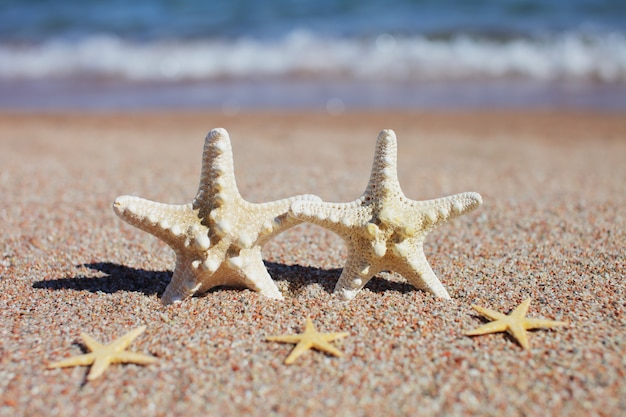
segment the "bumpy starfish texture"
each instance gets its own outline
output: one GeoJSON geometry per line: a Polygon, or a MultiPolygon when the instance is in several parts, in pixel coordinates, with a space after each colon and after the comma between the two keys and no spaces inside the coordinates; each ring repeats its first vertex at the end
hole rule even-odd
{"type": "Polygon", "coordinates": [[[115,363],[129,363],[145,365],[156,362],[157,358],[152,356],[134,352],[125,351],[135,338],[145,331],[146,326],[142,326],[131,331],[108,345],[104,345],[98,342],[85,333],[80,334],[86,346],[91,352],[87,354],[80,355],[50,364],[47,368],[54,368],[92,365],[86,380],[94,380],[103,374],[110,364],[115,363]]]}
{"type": "Polygon", "coordinates": [[[429,232],[446,221],[471,211],[483,203],[479,193],[468,192],[437,199],[424,201],[414,201],[407,198],[401,190],[397,175],[397,140],[393,130],[383,130],[378,136],[375,155],[368,185],[361,197],[349,203],[336,203],[305,201],[297,201],[292,204],[289,214],[294,218],[316,224],[335,232],[345,240],[348,251],[348,259],[334,290],[345,300],[351,300],[373,276],[382,271],[394,271],[402,275],[416,288],[429,291],[439,297],[450,299],[449,295],[430,267],[423,252],[423,242],[429,232]]]}
{"type": "Polygon", "coordinates": [[[314,348],[331,354],[340,357],[344,354],[328,342],[330,342],[348,336],[348,332],[334,333],[318,333],[309,317],[307,320],[304,333],[293,335],[268,336],[265,340],[286,343],[292,343],[297,344],[285,360],[284,363],[288,365],[292,363],[307,350],[314,348]]]}
{"type": "Polygon", "coordinates": [[[113,206],[115,213],[125,221],[161,239],[173,249],[176,255],[176,264],[173,276],[161,299],[164,304],[179,302],[194,294],[204,292],[215,286],[224,285],[247,287],[273,299],[283,299],[281,294],[263,264],[261,248],[270,238],[301,222],[287,215],[291,203],[299,199],[307,199],[319,201],[318,197],[305,195],[259,204],[248,202],[241,197],[235,180],[232,151],[229,135],[223,128],[214,129],[207,135],[204,146],[201,179],[197,193],[192,203],[181,205],[164,204],[130,196],[121,196],[116,199],[113,206]]]}
{"type": "Polygon", "coordinates": [[[496,311],[475,305],[471,305],[479,314],[493,321],[464,334],[468,336],[474,336],[507,331],[524,349],[529,350],[529,343],[526,331],[531,329],[550,328],[567,325],[566,322],[541,319],[533,319],[525,317],[528,311],[531,300],[531,297],[525,300],[508,315],[503,314],[496,311]]]}

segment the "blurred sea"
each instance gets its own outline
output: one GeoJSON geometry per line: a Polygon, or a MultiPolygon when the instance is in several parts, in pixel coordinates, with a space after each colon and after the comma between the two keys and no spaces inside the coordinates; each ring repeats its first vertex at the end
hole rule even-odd
{"type": "Polygon", "coordinates": [[[0,107],[16,109],[120,109],[210,107],[232,112],[247,108],[322,109],[337,113],[347,109],[380,108],[426,108],[513,107],[626,109],[626,0],[274,0],[0,0],[0,107]]]}

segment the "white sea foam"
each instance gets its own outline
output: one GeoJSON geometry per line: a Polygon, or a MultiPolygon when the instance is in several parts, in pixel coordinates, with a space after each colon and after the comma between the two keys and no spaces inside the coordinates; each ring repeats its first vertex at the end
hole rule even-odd
{"type": "Polygon", "coordinates": [[[569,33],[533,38],[520,38],[503,41],[475,38],[460,35],[449,39],[432,39],[416,36],[402,38],[386,34],[370,39],[338,38],[321,38],[304,31],[296,31],[277,41],[260,41],[251,39],[225,40],[163,41],[148,43],[129,42],[112,36],[94,36],[76,42],[52,41],[36,45],[0,45],[0,80],[17,80],[86,77],[160,82],[190,80],[210,80],[225,77],[235,78],[300,76],[315,77],[345,77],[361,80],[402,81],[425,80],[501,79],[511,77],[536,80],[590,80],[612,83],[626,83],[626,37],[620,33],[595,34],[569,33]]]}

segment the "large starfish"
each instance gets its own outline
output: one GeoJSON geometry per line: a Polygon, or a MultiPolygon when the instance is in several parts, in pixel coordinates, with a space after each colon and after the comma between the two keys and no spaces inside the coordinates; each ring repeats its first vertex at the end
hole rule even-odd
{"type": "Polygon", "coordinates": [[[525,300],[508,315],[503,314],[493,310],[475,305],[471,306],[483,316],[493,321],[464,334],[468,336],[473,336],[506,331],[517,340],[522,347],[527,350],[529,349],[529,343],[526,330],[545,328],[550,328],[567,325],[566,322],[541,319],[533,319],[525,317],[528,311],[531,300],[531,297],[525,300]]]}
{"type": "Polygon", "coordinates": [[[296,219],[310,222],[326,228],[338,234],[345,240],[348,251],[348,259],[334,291],[346,300],[352,299],[376,273],[387,270],[398,272],[417,288],[429,291],[439,297],[450,299],[449,295],[430,267],[423,252],[423,243],[427,234],[436,227],[450,219],[466,213],[478,207],[483,202],[479,193],[469,192],[427,201],[414,201],[407,198],[401,190],[397,175],[397,140],[393,130],[383,130],[378,136],[375,155],[368,185],[361,197],[349,203],[336,203],[305,201],[296,201],[291,206],[290,215],[296,219]]]}
{"type": "Polygon", "coordinates": [[[104,345],[98,342],[85,333],[81,333],[81,337],[90,353],[80,355],[50,364],[47,368],[54,368],[89,365],[93,365],[92,366],[86,380],[94,380],[103,374],[110,364],[115,363],[131,363],[145,365],[156,362],[157,358],[152,356],[134,352],[125,351],[135,338],[145,331],[146,326],[141,326],[133,330],[108,345],[104,345]]]}
{"type": "Polygon", "coordinates": [[[332,354],[340,358],[344,354],[328,342],[348,336],[348,332],[334,333],[319,333],[315,328],[310,318],[307,319],[304,333],[293,335],[286,335],[270,336],[266,337],[266,341],[273,341],[285,343],[294,343],[296,345],[284,362],[286,364],[291,364],[306,351],[313,348],[332,354]]]}
{"type": "Polygon", "coordinates": [[[190,296],[220,285],[230,285],[247,287],[271,298],[282,299],[281,294],[266,269],[262,260],[261,247],[275,235],[301,222],[286,215],[291,203],[299,199],[314,199],[319,202],[319,197],[305,195],[259,204],[248,202],[241,197],[235,180],[232,151],[229,135],[225,129],[218,128],[210,131],[205,140],[200,184],[196,195],[191,203],[182,205],[163,204],[131,196],[118,196],[113,205],[115,213],[125,221],[153,235],[167,243],[176,252],[176,264],[173,276],[161,299],[164,304],[179,302],[190,296]]]}

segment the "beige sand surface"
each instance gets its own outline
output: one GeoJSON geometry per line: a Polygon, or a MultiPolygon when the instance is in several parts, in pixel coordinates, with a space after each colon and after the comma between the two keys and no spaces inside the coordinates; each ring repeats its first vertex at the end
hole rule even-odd
{"type": "Polygon", "coordinates": [[[436,415],[626,415],[626,114],[514,112],[416,113],[350,113],[335,117],[312,113],[261,113],[226,115],[199,112],[122,114],[0,114],[0,416],[238,415],[353,416],[436,415]],[[302,224],[279,236],[263,248],[266,264],[286,300],[273,302],[247,290],[219,289],[176,306],[162,307],[158,298],[169,280],[174,258],[172,251],[155,238],[120,221],[110,207],[116,195],[131,194],[167,203],[189,203],[197,188],[204,136],[212,127],[227,127],[233,143],[237,180],[244,198],[257,202],[313,192],[328,201],[350,201],[359,196],[367,182],[377,134],[383,127],[395,129],[399,143],[399,176],[405,194],[411,199],[428,199],[465,191],[481,192],[484,206],[433,231],[426,240],[425,255],[454,300],[444,301],[414,289],[396,274],[380,274],[351,303],[337,303],[331,292],[346,256],[342,240],[317,226],[302,224]],[[158,356],[159,363],[147,366],[113,365],[96,381],[85,382],[87,367],[46,370],[48,363],[82,353],[81,331],[105,343],[144,323],[148,328],[129,349],[158,356]],[[485,323],[471,309],[472,303],[507,312],[531,296],[530,317],[569,321],[569,327],[530,333],[531,351],[525,351],[505,333],[469,338],[462,333],[485,323]],[[313,350],[288,367],[282,363],[292,346],[264,341],[267,335],[300,332],[308,315],[321,332],[350,332],[350,336],[334,343],[345,355],[339,359],[313,350]]]}

